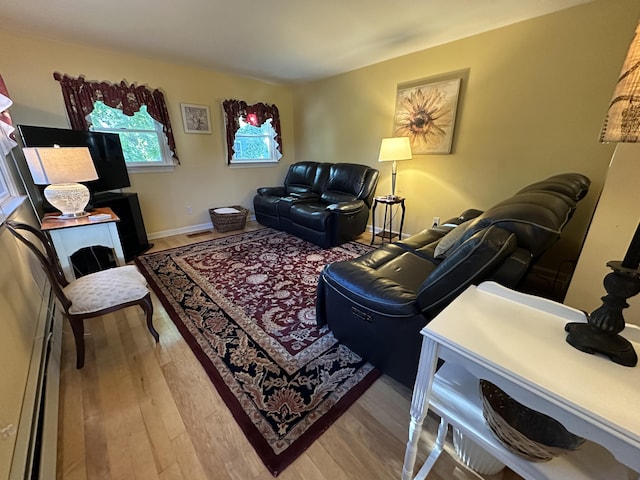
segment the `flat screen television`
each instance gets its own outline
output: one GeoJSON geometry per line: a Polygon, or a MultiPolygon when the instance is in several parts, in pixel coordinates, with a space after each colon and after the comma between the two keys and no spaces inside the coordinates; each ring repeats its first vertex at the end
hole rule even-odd
{"type": "Polygon", "coordinates": [[[129,187],[130,183],[120,139],[118,134],[87,131],[78,131],[67,129],[26,125],[18,125],[17,128],[24,147],[50,147],[56,144],[62,147],[88,147],[98,175],[98,180],[83,183],[88,187],[92,194],[129,187]]]}

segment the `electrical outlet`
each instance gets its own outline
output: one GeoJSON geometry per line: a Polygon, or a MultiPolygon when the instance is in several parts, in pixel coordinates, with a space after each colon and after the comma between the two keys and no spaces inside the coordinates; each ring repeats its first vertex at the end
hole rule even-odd
{"type": "Polygon", "coordinates": [[[186,212],[188,215],[192,215],[193,213],[193,211],[192,206],[187,206],[186,208],[186,212]]]}
{"type": "Polygon", "coordinates": [[[440,217],[433,217],[432,226],[432,227],[436,227],[440,225],[440,217]]]}

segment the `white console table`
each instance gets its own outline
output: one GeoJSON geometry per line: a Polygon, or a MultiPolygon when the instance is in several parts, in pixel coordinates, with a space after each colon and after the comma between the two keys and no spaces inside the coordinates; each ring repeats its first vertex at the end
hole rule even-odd
{"type": "MultiPolygon", "coordinates": [[[[626,367],[613,363],[607,358],[578,351],[565,342],[564,325],[569,321],[585,321],[584,313],[555,302],[509,290],[493,282],[486,282],[477,287],[471,286],[422,330],[423,342],[418,373],[412,399],[409,434],[402,475],[403,480],[424,479],[441,453],[449,424],[454,426],[517,473],[527,479],[598,479],[607,480],[637,478],[640,465],[640,367],[626,367]],[[486,379],[497,385],[516,400],[559,421],[570,431],[587,439],[579,449],[543,463],[529,461],[505,449],[488,427],[482,415],[478,378],[486,379]],[[422,424],[429,408],[442,418],[437,438],[430,455],[414,478],[414,467],[422,424]],[[438,358],[445,360],[444,366],[435,373],[438,358]]],[[[640,329],[628,326],[622,333],[640,353],[640,329]]]]}
{"type": "Polygon", "coordinates": [[[107,219],[93,220],[88,216],[72,219],[61,219],[54,215],[47,215],[42,219],[41,230],[49,233],[64,273],[68,281],[76,279],[71,260],[71,256],[80,249],[93,246],[103,246],[113,250],[117,265],[122,266],[126,263],[116,224],[120,219],[111,209],[106,208],[97,208],[92,211],[92,215],[100,214],[109,215],[107,219]]]}

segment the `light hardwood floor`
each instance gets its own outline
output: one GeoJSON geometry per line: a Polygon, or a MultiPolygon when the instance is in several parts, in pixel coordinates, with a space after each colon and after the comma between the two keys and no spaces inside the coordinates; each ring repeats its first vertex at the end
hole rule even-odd
{"type": "MultiPolygon", "coordinates": [[[[245,438],[205,373],[160,303],[154,295],[154,323],[160,334],[160,342],[157,346],[146,329],[141,312],[134,308],[87,321],[85,368],[76,371],[73,338],[66,321],[64,326],[59,421],[57,478],[65,480],[98,479],[130,480],[135,479],[186,480],[273,479],[245,438]]],[[[408,435],[410,390],[383,375],[372,387],[301,456],[277,477],[284,480],[399,479],[408,435]]],[[[438,480],[483,478],[457,462],[452,453],[442,455],[427,479],[438,480]]],[[[221,236],[211,232],[191,236],[183,235],[154,240],[153,252],[221,236]]],[[[426,448],[433,442],[437,420],[427,417],[418,462],[424,461],[426,448]]],[[[513,472],[507,471],[489,478],[520,479],[513,472]]],[[[247,230],[259,227],[249,221],[247,230]]]]}

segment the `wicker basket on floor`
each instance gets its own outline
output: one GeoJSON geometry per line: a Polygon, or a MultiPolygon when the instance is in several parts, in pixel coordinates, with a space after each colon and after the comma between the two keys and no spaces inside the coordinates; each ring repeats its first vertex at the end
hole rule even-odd
{"type": "Polygon", "coordinates": [[[514,453],[534,461],[547,461],[566,452],[577,449],[585,440],[569,432],[561,423],[546,415],[531,409],[517,402],[495,385],[485,380],[480,380],[480,387],[482,402],[483,414],[490,428],[504,446],[514,453]]]}
{"type": "Polygon", "coordinates": [[[224,232],[242,229],[246,226],[246,220],[248,213],[248,209],[244,208],[245,207],[235,205],[230,207],[224,207],[209,209],[209,212],[214,229],[219,232],[224,232]],[[229,208],[237,211],[235,212],[228,212],[229,208]]]}

